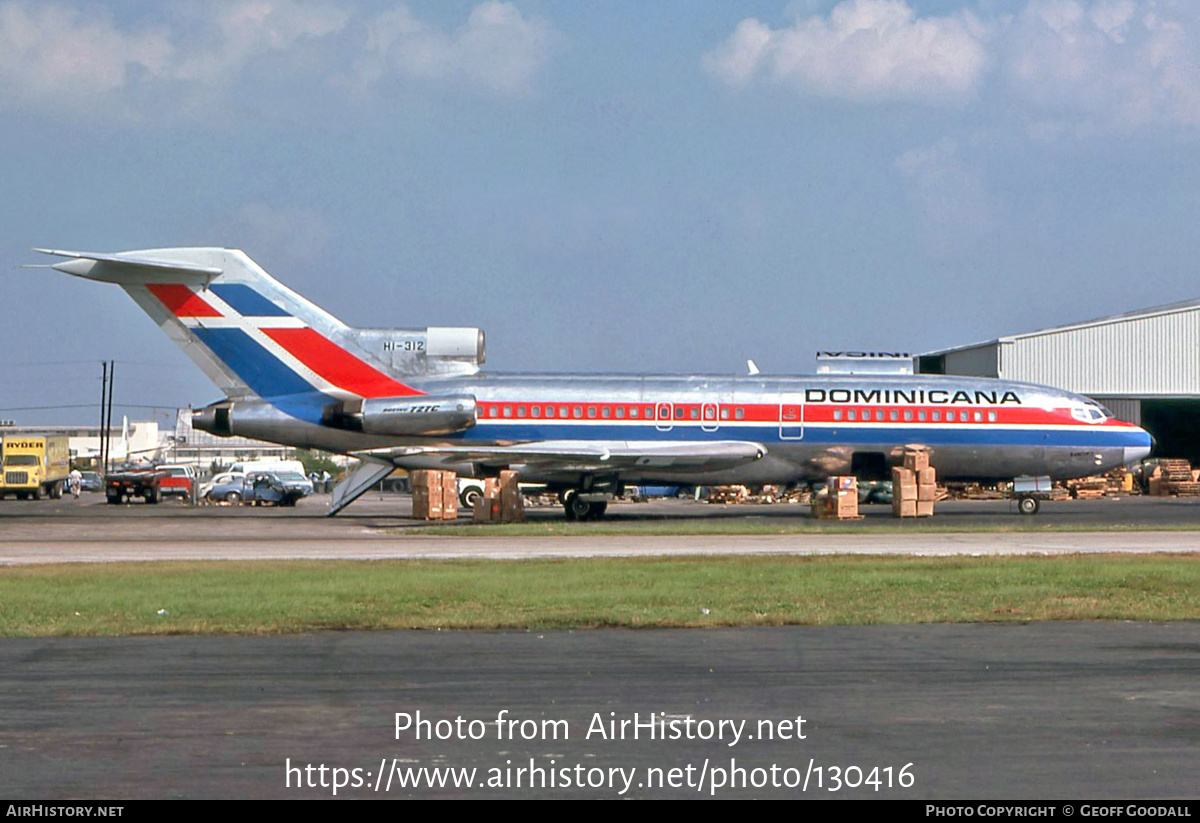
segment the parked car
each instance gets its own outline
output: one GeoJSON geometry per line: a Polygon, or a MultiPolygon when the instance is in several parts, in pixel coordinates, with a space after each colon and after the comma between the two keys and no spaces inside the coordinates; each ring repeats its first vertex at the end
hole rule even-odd
{"type": "Polygon", "coordinates": [[[81,491],[92,492],[99,492],[103,490],[104,486],[103,481],[99,473],[94,471],[82,471],[81,476],[80,487],[81,491]]]}
{"type": "Polygon", "coordinates": [[[226,471],[218,474],[201,485],[199,493],[201,498],[208,498],[210,493],[215,487],[227,484],[237,480],[239,481],[245,479],[245,473],[240,471],[226,471]]]}
{"type": "Polygon", "coordinates": [[[307,496],[312,494],[314,490],[314,486],[312,481],[301,473],[288,470],[275,470],[273,472],[288,490],[301,492],[301,497],[307,496]]]}
{"type": "Polygon", "coordinates": [[[223,502],[234,504],[292,506],[305,495],[299,484],[294,483],[286,484],[275,472],[251,472],[240,478],[236,477],[224,483],[215,486],[207,493],[207,499],[211,502],[223,502]]]}
{"type": "Polygon", "coordinates": [[[694,487],[681,485],[649,485],[639,484],[626,487],[626,494],[635,500],[644,500],[660,498],[669,498],[688,499],[693,497],[695,493],[694,487]]]}

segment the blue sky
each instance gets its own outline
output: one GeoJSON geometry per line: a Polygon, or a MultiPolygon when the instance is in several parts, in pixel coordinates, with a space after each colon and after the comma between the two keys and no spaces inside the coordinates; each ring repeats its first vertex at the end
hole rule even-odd
{"type": "Polygon", "coordinates": [[[4,320],[0,325],[0,416],[26,424],[93,420],[102,358],[118,361],[117,401],[131,417],[217,398],[216,390],[120,290],[18,265],[38,261],[30,246],[107,251],[186,245],[241,247],[278,278],[354,326],[472,325],[486,329],[493,371],[742,372],[747,357],[776,374],[811,373],[819,347],[923,351],[1200,296],[1196,262],[1200,257],[1200,4],[1167,0],[735,2],[351,2],[347,0],[243,0],[173,3],[0,0],[0,259],[4,320]]]}

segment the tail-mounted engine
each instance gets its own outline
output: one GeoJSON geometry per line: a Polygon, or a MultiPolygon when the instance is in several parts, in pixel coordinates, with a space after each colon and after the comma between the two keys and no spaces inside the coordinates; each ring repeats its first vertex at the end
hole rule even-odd
{"type": "Polygon", "coordinates": [[[400,375],[432,375],[475,374],[486,359],[485,337],[483,331],[477,328],[431,327],[422,330],[382,329],[348,329],[341,332],[346,342],[385,366],[389,373],[400,375]]]}
{"type": "Polygon", "coordinates": [[[476,424],[476,401],[472,395],[456,396],[426,396],[360,399],[342,402],[328,411],[324,422],[329,425],[370,434],[401,436],[425,436],[446,435],[463,431],[476,424]]]}

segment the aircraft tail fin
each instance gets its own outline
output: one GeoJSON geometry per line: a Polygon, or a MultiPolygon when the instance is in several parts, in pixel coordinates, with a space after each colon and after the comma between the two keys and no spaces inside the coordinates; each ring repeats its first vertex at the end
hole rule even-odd
{"type": "Polygon", "coordinates": [[[406,378],[472,367],[459,335],[449,356],[438,357],[429,346],[439,338],[434,332],[465,331],[479,334],[476,362],[482,361],[482,335],[475,330],[355,330],[274,279],[242,251],[219,248],[171,248],[109,254],[42,249],[36,251],[70,259],[52,266],[61,272],[121,286],[229,397],[309,397],[306,409],[339,400],[422,395],[406,382],[406,378]]]}

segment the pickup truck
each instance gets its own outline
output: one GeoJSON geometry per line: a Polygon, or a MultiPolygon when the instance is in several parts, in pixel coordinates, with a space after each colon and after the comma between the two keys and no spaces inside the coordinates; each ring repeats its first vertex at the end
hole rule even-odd
{"type": "Polygon", "coordinates": [[[162,465],[155,467],[158,471],[167,473],[160,482],[160,490],[162,496],[177,496],[190,501],[198,487],[196,470],[193,466],[171,464],[173,465],[162,465]]]}

